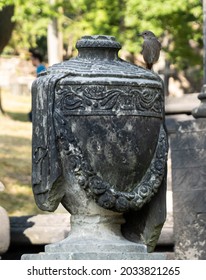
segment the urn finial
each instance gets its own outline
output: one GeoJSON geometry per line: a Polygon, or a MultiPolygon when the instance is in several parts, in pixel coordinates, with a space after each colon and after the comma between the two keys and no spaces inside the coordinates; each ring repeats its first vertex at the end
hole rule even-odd
{"type": "Polygon", "coordinates": [[[100,35],[95,35],[91,36],[84,36],[78,41],[77,42],[76,47],[77,49],[84,48],[106,48],[121,49],[121,44],[118,42],[116,40],[114,36],[100,35]]]}

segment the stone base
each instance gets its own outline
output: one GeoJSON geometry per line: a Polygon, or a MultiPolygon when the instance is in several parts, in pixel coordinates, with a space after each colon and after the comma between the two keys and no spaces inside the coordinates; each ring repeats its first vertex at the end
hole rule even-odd
{"type": "Polygon", "coordinates": [[[22,256],[22,260],[85,260],[156,260],[162,260],[166,259],[166,255],[161,253],[147,253],[146,246],[142,244],[138,244],[131,242],[127,240],[119,240],[118,242],[110,243],[106,241],[92,240],[85,240],[81,241],[79,240],[71,244],[70,242],[64,241],[57,243],[45,246],[45,252],[38,254],[26,254],[22,256]]]}
{"type": "Polygon", "coordinates": [[[121,233],[120,226],[122,224],[123,220],[122,214],[100,210],[104,211],[104,215],[91,215],[85,216],[77,215],[71,216],[72,229],[68,237],[62,241],[45,246],[45,252],[39,254],[23,255],[22,260],[64,260],[136,260],[159,259],[166,259],[165,254],[147,253],[147,246],[141,242],[137,243],[132,242],[124,238],[121,233]]]}
{"type": "Polygon", "coordinates": [[[22,256],[22,260],[166,260],[166,254],[162,253],[128,253],[120,252],[118,253],[88,253],[50,253],[30,254],[26,254],[22,256]]]}

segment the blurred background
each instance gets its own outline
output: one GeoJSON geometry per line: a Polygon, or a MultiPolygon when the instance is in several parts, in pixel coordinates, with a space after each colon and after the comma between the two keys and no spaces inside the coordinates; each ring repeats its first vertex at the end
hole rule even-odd
{"type": "MultiPolygon", "coordinates": [[[[69,58],[76,55],[75,43],[81,36],[90,34],[103,34],[115,36],[122,45],[120,56],[134,63],[142,65],[142,58],[140,55],[142,40],[136,35],[145,30],[149,30],[153,31],[162,43],[162,49],[161,58],[158,66],[154,69],[163,75],[167,86],[166,93],[172,95],[172,94],[191,93],[197,92],[201,89],[203,70],[202,60],[203,50],[203,25],[202,0],[167,0],[163,1],[159,0],[154,1],[148,0],[70,0],[33,0],[32,2],[27,0],[0,0],[0,47],[1,59],[13,59],[13,72],[19,63],[19,59],[28,59],[29,54],[27,50],[37,48],[42,54],[49,65],[69,58]]],[[[25,70],[23,65],[17,71],[21,70],[25,74],[30,74],[25,70]]]]}

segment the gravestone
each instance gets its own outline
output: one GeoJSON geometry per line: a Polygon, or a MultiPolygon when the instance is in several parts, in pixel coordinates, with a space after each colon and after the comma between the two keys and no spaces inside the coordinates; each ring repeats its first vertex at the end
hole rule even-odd
{"type": "Polygon", "coordinates": [[[43,210],[54,211],[60,203],[71,213],[71,230],[67,238],[63,241],[45,246],[45,254],[33,255],[24,255],[22,259],[158,259],[165,258],[164,254],[148,253],[153,251],[159,237],[166,215],[165,197],[166,193],[167,137],[164,120],[164,94],[162,80],[153,72],[121,60],[118,56],[118,52],[121,47],[114,37],[97,35],[98,36],[85,36],[77,42],[78,56],[65,62],[54,65],[38,77],[32,86],[33,136],[33,166],[32,175],[33,191],[37,205],[43,210]]]}
{"type": "Polygon", "coordinates": [[[206,260],[206,137],[205,139],[206,131],[205,119],[196,119],[198,120],[193,120],[177,122],[174,130],[170,137],[171,141],[172,172],[173,200],[174,233],[175,249],[175,258],[188,260],[199,259],[206,260]]]}

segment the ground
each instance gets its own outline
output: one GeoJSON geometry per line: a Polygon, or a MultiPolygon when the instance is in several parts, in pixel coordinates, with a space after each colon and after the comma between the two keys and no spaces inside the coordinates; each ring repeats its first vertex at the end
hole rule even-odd
{"type": "Polygon", "coordinates": [[[4,115],[0,113],[0,181],[5,185],[5,190],[0,193],[0,205],[5,208],[10,216],[15,216],[36,214],[41,212],[35,204],[32,192],[31,183],[31,144],[32,124],[28,121],[28,117],[27,115],[31,107],[31,99],[29,95],[15,95],[8,92],[2,92],[2,104],[6,114],[4,115]]]}

